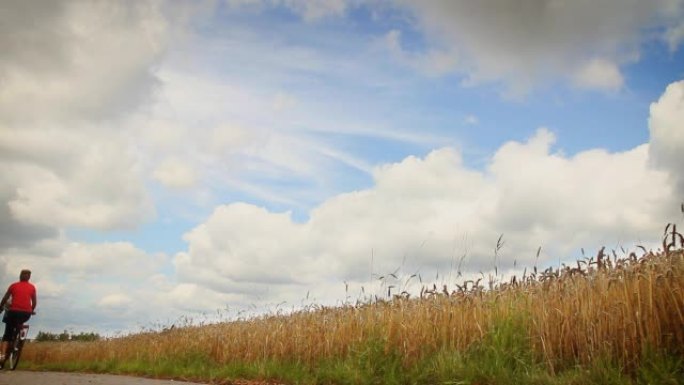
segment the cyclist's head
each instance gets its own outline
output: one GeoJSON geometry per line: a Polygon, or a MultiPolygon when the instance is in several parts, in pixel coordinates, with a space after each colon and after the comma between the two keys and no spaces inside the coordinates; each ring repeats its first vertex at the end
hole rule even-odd
{"type": "Polygon", "coordinates": [[[31,275],[31,271],[27,269],[25,269],[21,271],[20,276],[20,280],[23,281],[27,281],[30,279],[31,275]]]}

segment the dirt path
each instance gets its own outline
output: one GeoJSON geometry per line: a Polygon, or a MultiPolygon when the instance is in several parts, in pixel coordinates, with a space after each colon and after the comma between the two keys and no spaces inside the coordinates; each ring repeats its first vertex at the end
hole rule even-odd
{"type": "Polygon", "coordinates": [[[126,376],[72,373],[46,372],[33,372],[16,370],[18,371],[0,371],[0,385],[198,385],[194,383],[178,381],[148,379],[126,376]]]}
{"type": "MultiPolygon", "coordinates": [[[[51,372],[13,371],[0,371],[0,385],[197,385],[200,383],[195,383],[172,380],[158,380],[127,376],[115,375],[72,373],[51,372]]],[[[238,380],[232,383],[232,385],[270,385],[274,383],[246,381],[238,380]]]]}

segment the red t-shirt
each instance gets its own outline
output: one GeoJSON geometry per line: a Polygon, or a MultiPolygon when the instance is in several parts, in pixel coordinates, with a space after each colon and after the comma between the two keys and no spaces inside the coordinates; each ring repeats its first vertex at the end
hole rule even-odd
{"type": "Polygon", "coordinates": [[[20,281],[9,286],[8,290],[11,295],[10,311],[32,312],[33,310],[32,304],[36,294],[35,286],[28,282],[20,281]]]}

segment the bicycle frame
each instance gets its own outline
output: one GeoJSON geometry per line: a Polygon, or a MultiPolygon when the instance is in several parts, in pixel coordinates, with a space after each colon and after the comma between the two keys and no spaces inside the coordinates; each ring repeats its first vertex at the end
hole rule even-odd
{"type": "Polygon", "coordinates": [[[9,370],[15,370],[18,364],[20,358],[24,343],[27,337],[29,328],[29,324],[21,324],[14,340],[11,342],[10,349],[7,359],[9,362],[9,370]]]}
{"type": "Polygon", "coordinates": [[[19,332],[17,337],[17,341],[18,340],[24,341],[26,338],[28,334],[29,326],[28,324],[21,324],[19,327],[19,332]]]}

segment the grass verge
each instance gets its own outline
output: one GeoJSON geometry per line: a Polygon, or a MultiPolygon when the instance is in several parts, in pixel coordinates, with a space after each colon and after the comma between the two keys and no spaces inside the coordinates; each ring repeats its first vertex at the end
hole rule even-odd
{"type": "Polygon", "coordinates": [[[157,359],[115,360],[61,364],[23,362],[22,366],[35,370],[79,371],[102,373],[139,375],[147,377],[202,381],[217,384],[231,384],[233,380],[244,379],[276,383],[310,385],[463,385],[469,384],[484,385],[640,385],[644,384],[684,385],[684,360],[676,355],[646,349],[643,354],[642,365],[631,375],[607,355],[598,358],[589,365],[582,366],[576,363],[566,363],[565,369],[552,372],[545,361],[535,353],[525,327],[525,320],[519,317],[515,319],[502,319],[495,322],[482,339],[463,352],[454,350],[442,349],[411,365],[405,365],[399,352],[390,348],[382,336],[374,336],[354,347],[343,360],[322,360],[314,364],[268,360],[251,363],[218,363],[206,354],[191,353],[157,359]]]}

